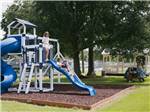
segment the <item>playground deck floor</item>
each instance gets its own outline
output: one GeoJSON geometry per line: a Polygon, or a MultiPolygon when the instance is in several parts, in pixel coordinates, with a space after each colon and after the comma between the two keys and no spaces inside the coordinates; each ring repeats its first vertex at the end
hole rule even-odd
{"type": "MultiPolygon", "coordinates": [[[[42,105],[56,106],[63,107],[68,107],[70,108],[75,107],[85,109],[90,109],[99,105],[99,107],[102,103],[109,102],[110,102],[110,100],[120,95],[120,94],[124,94],[124,92],[129,90],[134,87],[130,85],[95,85],[94,87],[96,90],[96,96],[89,96],[87,91],[81,91],[69,84],[57,84],[55,85],[54,86],[55,90],[53,92],[41,93],[32,93],[26,94],[22,93],[18,94],[15,92],[9,92],[1,95],[1,99],[4,100],[13,100],[28,103],[42,105]]],[[[44,85],[45,87],[49,85],[44,85]]]]}

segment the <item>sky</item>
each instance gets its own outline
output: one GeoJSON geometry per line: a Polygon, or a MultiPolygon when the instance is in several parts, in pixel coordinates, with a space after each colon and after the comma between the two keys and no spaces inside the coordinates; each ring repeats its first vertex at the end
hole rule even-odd
{"type": "MultiPolygon", "coordinates": [[[[5,12],[8,7],[13,4],[14,0],[0,0],[0,21],[1,23],[2,17],[2,13],[5,12]]],[[[1,25],[0,23],[0,37],[1,39],[2,37],[2,36],[5,32],[2,30],[1,25]]]]}

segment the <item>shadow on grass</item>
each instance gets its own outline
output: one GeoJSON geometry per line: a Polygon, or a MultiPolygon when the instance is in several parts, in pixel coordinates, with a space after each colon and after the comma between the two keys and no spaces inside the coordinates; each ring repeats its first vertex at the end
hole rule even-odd
{"type": "MultiPolygon", "coordinates": [[[[137,80],[136,80],[133,82],[127,82],[123,76],[107,76],[103,77],[99,76],[98,76],[91,78],[92,77],[88,78],[85,78],[81,79],[85,84],[90,85],[99,85],[103,84],[116,85],[135,85],[146,86],[150,86],[150,77],[145,78],[145,81],[144,82],[140,82],[137,80]]],[[[61,83],[70,83],[66,77],[64,76],[62,76],[61,79],[61,83]]],[[[43,81],[43,82],[48,83],[49,83],[49,77],[45,77],[43,81]]],[[[54,78],[54,82],[58,82],[58,77],[55,76],[54,78]]],[[[17,85],[19,83],[18,79],[14,85],[17,85]]]]}

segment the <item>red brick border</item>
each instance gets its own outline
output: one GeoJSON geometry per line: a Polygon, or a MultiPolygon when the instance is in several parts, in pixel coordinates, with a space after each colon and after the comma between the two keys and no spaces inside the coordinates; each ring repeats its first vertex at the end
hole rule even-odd
{"type": "Polygon", "coordinates": [[[6,98],[2,96],[1,97],[2,100],[9,100],[18,101],[20,102],[33,104],[40,105],[44,105],[53,106],[62,107],[71,108],[75,107],[80,108],[87,110],[94,109],[105,106],[107,104],[119,98],[125,94],[131,93],[129,92],[135,88],[135,86],[130,86],[132,87],[129,87],[125,89],[124,89],[117,93],[109,97],[99,101],[99,102],[96,103],[91,105],[81,105],[69,103],[61,102],[47,101],[43,101],[35,99],[27,99],[23,98],[9,97],[6,98]]]}

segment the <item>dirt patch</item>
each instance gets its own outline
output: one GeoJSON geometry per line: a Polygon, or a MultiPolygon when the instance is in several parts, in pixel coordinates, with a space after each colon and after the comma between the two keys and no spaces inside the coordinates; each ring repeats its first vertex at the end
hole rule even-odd
{"type": "MultiPolygon", "coordinates": [[[[32,93],[26,94],[22,93],[18,94],[15,92],[9,92],[1,95],[1,98],[4,100],[15,100],[23,102],[37,104],[44,105],[48,105],[66,107],[76,107],[86,109],[90,109],[97,104],[99,104],[98,102],[102,101],[109,98],[109,99],[117,93],[119,93],[123,90],[132,87],[128,85],[97,85],[93,87],[96,89],[96,96],[89,96],[87,91],[80,90],[76,88],[69,84],[61,85],[63,84],[57,84],[55,85],[54,86],[55,90],[53,92],[41,93],[32,93]]],[[[115,98],[117,96],[116,94],[115,98]]],[[[46,84],[45,86],[47,86],[46,84]]]]}

